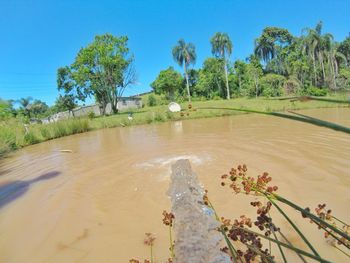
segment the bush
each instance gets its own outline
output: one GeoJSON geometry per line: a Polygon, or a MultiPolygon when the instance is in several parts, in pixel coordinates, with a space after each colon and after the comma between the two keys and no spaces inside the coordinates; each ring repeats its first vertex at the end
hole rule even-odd
{"type": "Polygon", "coordinates": [[[2,126],[0,126],[0,156],[3,154],[11,151],[17,149],[16,138],[16,136],[14,132],[10,129],[6,127],[2,126]]]}
{"type": "Polygon", "coordinates": [[[33,133],[35,132],[30,131],[28,132],[24,135],[24,143],[28,145],[35,144],[40,142],[39,138],[33,133]]]}
{"type": "Polygon", "coordinates": [[[175,114],[169,111],[167,111],[166,114],[166,118],[170,120],[174,119],[175,116],[173,115],[175,114]]]}
{"type": "Polygon", "coordinates": [[[263,96],[269,97],[273,97],[280,96],[283,94],[283,86],[285,79],[285,77],[281,75],[273,74],[268,74],[264,76],[263,76],[260,81],[260,85],[262,89],[262,92],[263,96]]]}
{"type": "Polygon", "coordinates": [[[286,94],[296,94],[298,93],[300,89],[300,85],[299,81],[295,78],[290,78],[284,82],[284,89],[286,94]]]}
{"type": "Polygon", "coordinates": [[[161,113],[157,112],[155,114],[154,120],[158,122],[162,122],[166,120],[165,119],[163,115],[161,113]]]}
{"type": "Polygon", "coordinates": [[[89,112],[88,114],[88,118],[91,119],[95,118],[96,116],[94,112],[89,112]]]}
{"type": "Polygon", "coordinates": [[[327,94],[328,93],[326,88],[320,88],[312,86],[311,86],[307,87],[307,88],[305,92],[306,94],[304,95],[319,96],[326,96],[327,94]]]}
{"type": "Polygon", "coordinates": [[[155,96],[153,95],[155,94],[150,94],[148,97],[147,101],[147,105],[151,107],[154,106],[158,105],[157,104],[157,100],[155,96]]]}
{"type": "Polygon", "coordinates": [[[68,135],[67,131],[65,126],[67,126],[61,122],[57,122],[53,124],[52,123],[53,138],[57,138],[62,137],[68,135]]]}
{"type": "Polygon", "coordinates": [[[39,128],[41,135],[44,139],[49,139],[53,138],[51,136],[51,134],[48,128],[43,125],[44,126],[42,126],[39,128]]]}

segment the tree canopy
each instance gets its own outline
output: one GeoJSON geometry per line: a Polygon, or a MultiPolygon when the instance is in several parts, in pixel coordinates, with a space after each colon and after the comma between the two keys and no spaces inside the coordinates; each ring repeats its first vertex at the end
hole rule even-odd
{"type": "Polygon", "coordinates": [[[218,58],[222,58],[223,62],[223,67],[225,75],[226,94],[226,98],[230,100],[230,91],[228,78],[227,65],[227,57],[231,55],[233,46],[231,41],[227,33],[225,33],[217,32],[211,39],[210,41],[212,46],[212,54],[218,58]]]}
{"type": "Polygon", "coordinates": [[[97,102],[101,104],[103,112],[107,104],[110,103],[114,114],[118,111],[117,106],[118,98],[121,97],[126,87],[134,84],[136,80],[136,75],[134,67],[134,59],[127,46],[128,38],[125,36],[118,37],[110,34],[103,34],[105,35],[96,36],[93,42],[84,48],[81,48],[72,64],[58,69],[57,80],[58,88],[65,91],[66,94],[70,94],[83,101],[89,96],[93,96],[97,102]]]}
{"type": "Polygon", "coordinates": [[[173,58],[179,65],[184,67],[184,71],[186,82],[187,92],[189,103],[191,100],[191,95],[189,87],[188,69],[189,65],[194,64],[196,61],[196,53],[194,44],[190,43],[186,43],[183,39],[180,39],[177,44],[177,45],[173,47],[172,52],[173,58]]]}
{"type": "Polygon", "coordinates": [[[175,93],[177,92],[181,92],[183,83],[183,78],[179,72],[175,71],[173,67],[169,67],[168,69],[164,70],[161,71],[156,79],[152,82],[150,86],[152,87],[156,94],[163,94],[165,93],[169,99],[174,99],[175,93]]]}

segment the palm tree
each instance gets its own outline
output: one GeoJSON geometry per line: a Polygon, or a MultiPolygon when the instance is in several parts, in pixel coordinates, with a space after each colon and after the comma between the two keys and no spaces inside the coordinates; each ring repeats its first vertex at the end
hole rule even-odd
{"type": "Polygon", "coordinates": [[[191,98],[189,86],[189,82],[187,69],[190,64],[194,64],[196,60],[196,55],[195,48],[194,44],[190,43],[186,43],[183,39],[179,39],[178,43],[172,50],[172,54],[174,59],[179,65],[184,67],[184,72],[186,80],[186,84],[189,102],[191,102],[191,98]]]}
{"type": "Polygon", "coordinates": [[[330,41],[329,49],[327,53],[328,57],[328,64],[330,72],[329,85],[331,89],[335,90],[337,89],[336,78],[338,75],[339,67],[338,63],[342,62],[340,61],[346,62],[346,58],[344,54],[340,53],[338,49],[339,45],[333,41],[331,43],[330,41]]]}
{"type": "MultiPolygon", "coordinates": [[[[304,53],[305,53],[311,58],[313,66],[314,78],[314,84],[316,87],[317,83],[317,76],[316,63],[316,59],[322,61],[321,65],[322,67],[323,61],[323,57],[321,53],[322,47],[322,21],[321,21],[316,25],[315,29],[311,28],[306,28],[307,34],[305,38],[304,39],[304,53]]],[[[323,68],[323,73],[324,71],[324,66],[323,68]]]]}
{"type": "Polygon", "coordinates": [[[33,99],[32,97],[29,97],[25,98],[21,98],[21,99],[17,101],[20,105],[21,103],[21,107],[25,115],[29,118],[30,118],[31,108],[31,102],[33,99]]]}
{"type": "Polygon", "coordinates": [[[227,99],[230,99],[230,93],[228,81],[227,63],[226,56],[230,56],[231,55],[233,46],[231,41],[227,33],[223,33],[217,32],[211,39],[210,41],[212,46],[212,53],[217,57],[221,57],[224,61],[224,69],[226,81],[227,99]]]}
{"type": "Polygon", "coordinates": [[[257,57],[261,60],[262,60],[266,63],[267,63],[276,56],[275,44],[274,43],[271,39],[261,36],[255,40],[255,47],[254,52],[257,57]]]}

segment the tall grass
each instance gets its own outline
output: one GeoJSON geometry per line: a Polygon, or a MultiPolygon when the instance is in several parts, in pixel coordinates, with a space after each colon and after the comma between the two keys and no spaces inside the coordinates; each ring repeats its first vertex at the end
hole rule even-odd
{"type": "Polygon", "coordinates": [[[16,139],[16,135],[15,134],[11,128],[4,126],[6,125],[1,125],[0,128],[0,156],[9,152],[16,149],[17,147],[16,139]]]}
{"type": "Polygon", "coordinates": [[[12,119],[0,122],[0,156],[4,154],[24,146],[41,142],[52,139],[96,129],[128,126],[135,125],[157,123],[168,121],[226,116],[252,112],[271,115],[305,122],[317,125],[347,132],[349,128],[344,127],[306,116],[299,116],[294,113],[290,114],[279,113],[282,111],[302,109],[337,107],[349,107],[349,102],[346,96],[339,96],[314,100],[309,98],[307,103],[291,98],[287,100],[270,100],[263,98],[254,99],[242,98],[228,100],[194,101],[189,109],[187,103],[181,103],[183,110],[179,113],[172,113],[168,111],[167,105],[161,105],[133,110],[133,120],[128,120],[127,115],[129,111],[121,112],[115,115],[97,117],[92,119],[84,118],[71,119],[48,124],[35,124],[29,125],[27,132],[21,120],[12,119]]]}
{"type": "Polygon", "coordinates": [[[73,134],[85,132],[91,130],[90,123],[89,119],[83,118],[79,119],[70,119],[48,124],[36,124],[28,125],[26,130],[24,125],[20,121],[15,119],[0,123],[0,157],[9,152],[22,147],[33,144],[73,134]]]}

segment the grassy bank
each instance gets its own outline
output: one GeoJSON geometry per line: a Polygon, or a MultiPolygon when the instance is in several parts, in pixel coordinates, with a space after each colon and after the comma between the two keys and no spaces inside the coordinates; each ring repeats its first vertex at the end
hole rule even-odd
{"type": "MultiPolygon", "coordinates": [[[[349,104],[336,103],[325,101],[310,101],[306,102],[285,100],[273,100],[262,98],[255,99],[241,98],[229,100],[196,101],[192,103],[193,108],[188,110],[188,103],[182,103],[181,105],[184,110],[182,113],[172,113],[167,110],[167,105],[149,107],[147,106],[141,109],[133,110],[133,121],[128,120],[128,112],[122,112],[116,115],[99,117],[91,119],[85,118],[67,120],[49,124],[32,124],[27,127],[27,132],[24,125],[16,119],[11,119],[4,122],[0,123],[0,156],[25,146],[65,136],[97,129],[153,123],[175,120],[192,119],[243,114],[240,112],[224,109],[202,109],[211,107],[222,108],[235,108],[246,109],[269,112],[277,112],[289,110],[309,109],[333,107],[345,107],[349,104]]],[[[331,99],[347,99],[343,96],[339,95],[331,99]]]]}

